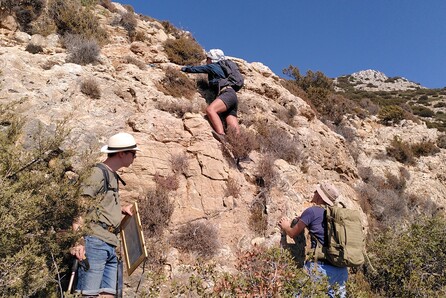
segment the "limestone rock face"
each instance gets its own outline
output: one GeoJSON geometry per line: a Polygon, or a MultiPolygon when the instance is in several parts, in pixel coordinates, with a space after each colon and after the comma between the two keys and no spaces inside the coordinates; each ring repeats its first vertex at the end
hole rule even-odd
{"type": "MultiPolygon", "coordinates": [[[[312,197],[316,184],[322,180],[330,180],[339,188],[348,207],[359,209],[360,198],[354,188],[360,181],[358,168],[370,167],[375,175],[384,175],[386,171],[397,172],[402,165],[394,160],[383,157],[387,147],[396,134],[404,140],[435,140],[440,133],[420,124],[406,123],[396,127],[383,127],[372,119],[346,119],[346,123],[355,133],[355,140],[350,142],[317,119],[314,112],[304,100],[291,94],[280,83],[280,78],[260,62],[249,63],[240,58],[234,58],[245,78],[245,86],[238,94],[240,123],[244,128],[258,133],[256,123],[277,126],[296,142],[294,146],[300,157],[294,164],[281,159],[275,160],[274,166],[278,179],[266,196],[267,230],[260,240],[250,227],[251,206],[262,191],[256,183],[259,165],[266,153],[255,150],[249,156],[250,162],[242,161],[240,170],[225,154],[220,143],[214,139],[203,109],[193,109],[180,116],[159,109],[165,104],[174,102],[199,106],[206,101],[197,91],[192,99],[167,95],[157,88],[169,67],[180,68],[168,60],[161,44],[170,37],[157,20],[138,20],[137,30],[146,33],[146,40],[130,42],[125,29],[104,23],[113,40],[101,49],[100,63],[82,66],[67,62],[67,53],[60,45],[57,35],[45,37],[10,33],[17,29],[10,19],[0,25],[0,66],[0,104],[16,102],[15,110],[26,118],[24,141],[27,146],[27,136],[35,132],[38,124],[52,131],[57,122],[67,118],[71,133],[62,149],[73,149],[79,153],[90,147],[97,151],[115,133],[125,131],[133,134],[142,150],[131,167],[122,170],[120,174],[128,184],[120,189],[124,202],[143,199],[147,192],[155,187],[154,175],[169,176],[172,172],[171,157],[176,154],[183,154],[188,158],[188,172],[179,176],[179,189],[171,193],[170,198],[174,203],[175,208],[167,233],[173,233],[183,224],[202,219],[218,228],[222,249],[216,260],[231,268],[237,250],[259,243],[278,245],[277,220],[284,215],[291,217],[300,214],[309,204],[305,201],[312,197]],[[87,78],[94,78],[102,92],[100,98],[93,99],[80,92],[81,81],[87,78]],[[42,53],[33,54],[24,50],[30,41],[42,44],[47,50],[42,53]],[[240,186],[240,195],[236,197],[227,194],[228,179],[234,179],[240,186]],[[126,56],[141,60],[147,67],[142,69],[125,61],[126,56]],[[280,115],[292,108],[297,112],[285,121],[280,115]]],[[[430,198],[442,206],[446,204],[445,149],[436,155],[422,158],[414,165],[406,167],[410,177],[407,187],[409,191],[430,198]]],[[[174,265],[180,263],[177,251],[173,247],[168,253],[174,265]]],[[[382,82],[386,80],[382,74],[374,73],[374,80],[382,82]]],[[[367,216],[363,213],[363,221],[367,226],[367,216]]]]}

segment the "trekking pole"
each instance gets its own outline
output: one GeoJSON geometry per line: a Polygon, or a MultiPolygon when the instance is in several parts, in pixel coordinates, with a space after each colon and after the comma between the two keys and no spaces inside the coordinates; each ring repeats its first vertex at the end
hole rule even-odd
{"type": "Polygon", "coordinates": [[[76,257],[72,267],[71,272],[72,270],[71,275],[67,292],[71,294],[76,272],[79,264],[79,262],[77,258],[76,257]]]}

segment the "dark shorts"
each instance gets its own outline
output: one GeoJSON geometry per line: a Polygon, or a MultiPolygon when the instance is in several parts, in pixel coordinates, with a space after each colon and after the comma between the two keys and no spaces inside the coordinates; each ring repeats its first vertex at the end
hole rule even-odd
{"type": "Polygon", "coordinates": [[[226,117],[230,115],[237,117],[237,113],[238,103],[237,95],[234,89],[230,87],[226,88],[222,91],[220,93],[217,97],[217,98],[222,100],[226,106],[227,110],[225,112],[221,113],[221,116],[226,117]]]}

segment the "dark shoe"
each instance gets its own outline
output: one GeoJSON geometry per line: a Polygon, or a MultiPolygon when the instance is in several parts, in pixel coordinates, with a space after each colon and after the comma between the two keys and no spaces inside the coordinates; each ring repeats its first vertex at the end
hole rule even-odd
{"type": "Polygon", "coordinates": [[[222,143],[227,143],[226,138],[227,137],[223,134],[220,134],[214,131],[212,131],[212,134],[215,139],[222,143]]]}

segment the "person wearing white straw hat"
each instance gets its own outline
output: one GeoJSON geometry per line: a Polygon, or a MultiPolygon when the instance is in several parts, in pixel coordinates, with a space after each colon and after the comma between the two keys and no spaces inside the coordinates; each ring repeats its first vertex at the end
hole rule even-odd
{"type": "Polygon", "coordinates": [[[122,213],[131,215],[131,205],[121,206],[119,194],[119,182],[125,184],[117,173],[119,169],[130,166],[133,162],[139,149],[133,136],[125,132],[121,132],[110,137],[107,144],[101,148],[101,152],[107,154],[107,159],[93,167],[91,174],[82,184],[81,192],[82,198],[88,207],[85,216],[77,219],[73,224],[73,229],[77,230],[80,226],[85,226],[87,233],[75,246],[71,248],[71,252],[79,261],[77,291],[84,296],[93,297],[100,295],[104,297],[115,297],[117,281],[118,259],[115,248],[120,245],[118,236],[122,213]]]}
{"type": "MultiPolygon", "coordinates": [[[[297,220],[297,224],[291,225],[292,221],[285,217],[283,217],[279,220],[278,225],[284,233],[293,238],[302,233],[306,227],[312,236],[311,241],[311,248],[315,249],[318,240],[324,246],[325,231],[324,229],[325,225],[324,220],[325,205],[333,206],[340,194],[336,187],[330,183],[326,182],[322,182],[317,185],[311,201],[315,205],[306,209],[297,220]]],[[[318,260],[316,264],[313,260],[308,260],[305,264],[307,271],[312,275],[315,270],[320,274],[327,276],[330,287],[327,293],[329,297],[346,297],[346,284],[348,277],[348,271],[347,267],[337,267],[327,262],[318,260]],[[337,289],[336,294],[334,289],[337,289]]]]}

